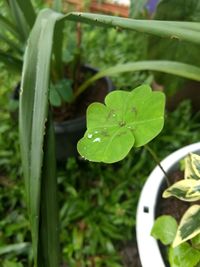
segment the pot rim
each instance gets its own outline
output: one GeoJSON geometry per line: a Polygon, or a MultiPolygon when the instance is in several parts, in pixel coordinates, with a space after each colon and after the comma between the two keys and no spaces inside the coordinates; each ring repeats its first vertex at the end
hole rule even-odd
{"type": "MultiPolygon", "coordinates": [[[[155,220],[155,216],[156,202],[159,195],[160,189],[164,180],[164,175],[162,171],[158,165],[153,170],[146,181],[140,195],[140,198],[138,203],[136,219],[136,235],[139,254],[141,262],[143,267],[155,266],[164,267],[166,266],[164,262],[159,248],[158,243],[150,234],[153,225],[155,220]]],[[[196,152],[200,150],[200,142],[196,142],[198,143],[191,144],[177,150],[162,160],[161,164],[165,171],[168,172],[177,166],[180,160],[185,157],[188,153],[192,152],[196,152]]]]}

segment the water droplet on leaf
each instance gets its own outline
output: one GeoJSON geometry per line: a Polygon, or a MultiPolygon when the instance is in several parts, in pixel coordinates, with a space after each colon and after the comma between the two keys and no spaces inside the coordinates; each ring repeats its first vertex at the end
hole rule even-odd
{"type": "Polygon", "coordinates": [[[92,141],[95,142],[101,142],[101,138],[96,138],[92,141]]]}

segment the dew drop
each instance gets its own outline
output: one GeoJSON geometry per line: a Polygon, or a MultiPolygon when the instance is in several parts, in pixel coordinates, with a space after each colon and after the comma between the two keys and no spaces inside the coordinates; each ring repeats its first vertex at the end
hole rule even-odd
{"type": "Polygon", "coordinates": [[[87,136],[90,140],[91,139],[93,135],[92,134],[88,134],[87,136]]]}
{"type": "Polygon", "coordinates": [[[101,138],[97,137],[99,138],[96,138],[92,141],[95,142],[101,142],[101,138]]]}

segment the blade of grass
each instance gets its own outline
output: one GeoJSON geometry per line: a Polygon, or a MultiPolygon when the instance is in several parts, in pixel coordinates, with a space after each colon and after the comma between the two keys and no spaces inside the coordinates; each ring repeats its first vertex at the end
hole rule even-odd
{"type": "Polygon", "coordinates": [[[19,6],[18,5],[17,1],[9,0],[9,4],[12,16],[15,22],[15,24],[17,27],[18,31],[20,34],[20,36],[21,40],[26,41],[28,37],[29,31],[29,29],[27,23],[19,6]]]}
{"type": "Polygon", "coordinates": [[[33,26],[36,18],[36,14],[33,6],[31,1],[29,0],[23,1],[25,0],[15,0],[13,1],[17,1],[18,4],[21,10],[21,12],[22,12],[26,22],[29,26],[30,30],[33,26]]]}
{"type": "Polygon", "coordinates": [[[47,125],[47,130],[44,147],[45,154],[44,155],[44,161],[42,177],[41,194],[41,210],[40,214],[41,218],[40,222],[39,247],[39,251],[38,266],[49,267],[54,267],[59,266],[59,250],[58,227],[58,212],[57,189],[56,171],[55,146],[55,142],[54,129],[51,117],[49,117],[47,125]]]}
{"type": "Polygon", "coordinates": [[[74,98],[75,98],[79,95],[92,83],[98,79],[103,77],[106,76],[110,76],[125,72],[131,72],[147,70],[162,72],[179,76],[186,78],[191,79],[198,81],[200,81],[200,68],[195,66],[183,63],[170,61],[161,61],[157,60],[159,61],[142,61],[136,62],[117,65],[101,71],[99,72],[84,83],[79,87],[75,93],[74,98]]]}
{"type": "Polygon", "coordinates": [[[62,0],[53,0],[53,6],[52,6],[55,11],[60,12],[62,11],[62,0]]]}
{"type": "Polygon", "coordinates": [[[22,242],[22,243],[7,245],[7,246],[0,247],[0,255],[2,255],[12,253],[20,254],[26,252],[30,249],[30,243],[26,242],[22,242]]]}
{"type": "Polygon", "coordinates": [[[54,36],[54,40],[56,40],[53,45],[53,56],[54,54],[53,61],[53,68],[52,68],[54,71],[53,75],[56,80],[64,78],[63,77],[63,70],[62,53],[63,35],[63,33],[64,21],[58,21],[56,25],[55,26],[54,36]]]}
{"type": "Polygon", "coordinates": [[[0,14],[0,28],[4,29],[5,30],[6,30],[12,34],[17,38],[20,38],[20,34],[14,24],[13,24],[6,18],[0,14]]]}
{"type": "Polygon", "coordinates": [[[4,40],[2,41],[8,45],[10,49],[14,49],[12,50],[19,52],[17,53],[22,54],[22,50],[14,40],[8,38],[6,34],[1,34],[0,32],[0,40],[4,40]]]}
{"type": "Polygon", "coordinates": [[[179,40],[183,40],[195,43],[200,44],[200,36],[198,30],[200,23],[184,22],[171,22],[167,21],[149,20],[142,20],[130,19],[118,17],[104,15],[85,13],[73,12],[65,16],[70,20],[81,22],[98,26],[113,27],[118,27],[124,29],[134,30],[139,32],[157,35],[162,37],[175,38],[179,40]]]}
{"type": "MultiPolygon", "coordinates": [[[[26,182],[28,206],[29,210],[31,226],[33,246],[34,256],[36,267],[40,267],[42,265],[38,265],[38,247],[40,238],[39,235],[39,231],[41,196],[41,186],[44,169],[43,168],[43,149],[44,143],[45,125],[47,120],[48,100],[49,78],[51,54],[52,50],[53,36],[55,21],[61,16],[57,13],[52,13],[45,9],[38,18],[38,23],[34,28],[31,34],[25,55],[22,82],[20,102],[20,140],[23,168],[26,182]]],[[[57,248],[57,244],[51,242],[51,251],[55,251],[55,253],[48,253],[49,260],[45,259],[51,264],[57,261],[53,259],[54,255],[58,254],[57,248]]],[[[49,233],[47,234],[52,235],[52,228],[44,230],[49,233]]],[[[49,265],[49,267],[58,267],[54,265],[49,265]]],[[[57,225],[54,226],[54,231],[56,231],[57,225]]],[[[44,229],[40,229],[41,234],[44,229]]]]}
{"type": "Polygon", "coordinates": [[[20,73],[22,68],[22,61],[10,55],[8,54],[10,53],[5,53],[5,51],[0,50],[0,61],[6,65],[9,69],[13,69],[12,70],[17,72],[20,73]]]}

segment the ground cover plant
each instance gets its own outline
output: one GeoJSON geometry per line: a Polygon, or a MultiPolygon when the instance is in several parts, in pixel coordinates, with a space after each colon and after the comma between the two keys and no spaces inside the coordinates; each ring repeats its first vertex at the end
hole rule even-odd
{"type": "MultiPolygon", "coordinates": [[[[148,174],[155,164],[153,161],[149,161],[148,151],[144,150],[136,150],[128,156],[128,158],[116,165],[111,166],[97,165],[92,163],[78,162],[74,159],[70,160],[65,167],[60,167],[57,175],[59,184],[59,200],[61,224],[61,242],[63,259],[63,263],[70,263],[70,266],[89,266],[96,264],[96,266],[123,266],[120,252],[127,241],[134,240],[135,211],[140,190],[144,181],[148,174]],[[99,219],[102,223],[102,227],[99,227],[99,219]],[[141,171],[141,165],[145,167],[141,171]],[[85,249],[83,253],[83,246],[85,249]]],[[[0,138],[1,144],[1,174],[4,173],[4,179],[1,178],[0,192],[1,200],[1,208],[0,212],[1,224],[1,251],[1,266],[10,267],[32,266],[32,258],[29,244],[30,240],[29,224],[26,215],[25,200],[19,155],[17,126],[10,118],[8,110],[10,79],[4,77],[5,88],[1,87],[1,119],[2,125],[0,138]],[[22,247],[18,244],[26,242],[22,247]],[[14,244],[18,245],[15,247],[8,247],[14,244]]],[[[189,102],[185,102],[173,114],[167,114],[167,118],[165,128],[158,138],[158,142],[152,141],[151,146],[161,158],[178,148],[191,142],[198,141],[199,135],[199,126],[198,117],[193,117],[191,107],[189,102]]]]}

